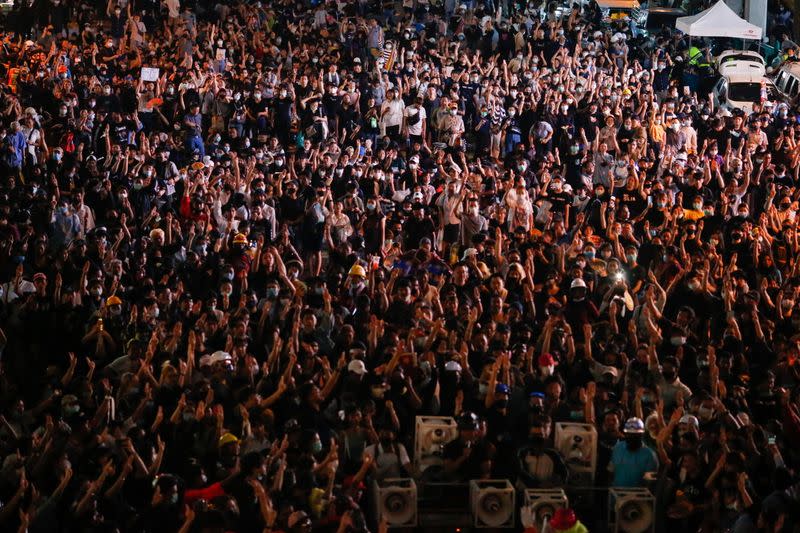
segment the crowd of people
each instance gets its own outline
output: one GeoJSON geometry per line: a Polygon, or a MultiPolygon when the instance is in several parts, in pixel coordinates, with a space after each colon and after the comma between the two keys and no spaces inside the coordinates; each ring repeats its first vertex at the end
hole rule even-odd
{"type": "MultiPolygon", "coordinates": [[[[542,5],[504,1],[292,1],[21,0],[4,16],[0,66],[0,529],[4,531],[139,532],[386,531],[371,502],[372,481],[402,477],[458,484],[477,479],[508,479],[519,489],[574,485],[568,459],[553,448],[555,423],[594,424],[599,438],[592,488],[649,487],[655,496],[659,530],[789,533],[800,523],[800,236],[800,112],[793,103],[761,97],[751,114],[714,106],[712,51],[668,27],[647,33],[626,17],[605,18],[597,3],[542,5]],[[442,464],[421,472],[414,461],[415,418],[421,414],[455,417],[459,434],[442,451],[442,464]]],[[[608,517],[598,504],[587,511],[559,512],[556,526],[603,529],[608,517]]],[[[777,22],[791,35],[791,14],[781,6],[777,22]]]]}

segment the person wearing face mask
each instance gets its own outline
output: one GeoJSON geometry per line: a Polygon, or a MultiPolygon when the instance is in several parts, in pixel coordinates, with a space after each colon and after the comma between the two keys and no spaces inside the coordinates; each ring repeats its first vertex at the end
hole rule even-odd
{"type": "Polygon", "coordinates": [[[55,248],[69,244],[72,240],[76,239],[82,234],[83,230],[80,219],[74,211],[68,201],[65,199],[58,203],[50,218],[50,227],[51,231],[50,238],[50,246],[55,248]]]}
{"type": "MultiPolygon", "coordinates": [[[[200,112],[200,106],[198,102],[192,102],[187,109],[189,110],[184,114],[182,121],[182,126],[186,133],[185,143],[184,147],[188,154],[198,154],[201,159],[206,156],[206,152],[202,137],[202,116],[200,112]]],[[[183,91],[180,96],[183,105],[184,94],[183,91]]]]}
{"type": "Polygon", "coordinates": [[[544,181],[542,190],[540,196],[547,198],[552,205],[550,209],[551,213],[557,213],[569,220],[569,208],[572,198],[571,194],[564,190],[564,181],[560,175],[556,175],[551,178],[549,177],[544,181]]]}
{"type": "Polygon", "coordinates": [[[117,295],[112,295],[106,299],[103,310],[105,315],[106,327],[108,328],[112,326],[120,326],[122,322],[121,316],[123,311],[122,305],[122,301],[117,295]]]}
{"type": "Polygon", "coordinates": [[[563,458],[553,447],[550,438],[551,418],[546,414],[530,415],[528,426],[527,441],[517,450],[517,462],[518,466],[517,475],[519,488],[523,490],[527,488],[547,488],[563,486],[568,477],[568,470],[563,458]]]}
{"type": "Polygon", "coordinates": [[[289,135],[295,96],[290,83],[286,85],[281,85],[278,91],[277,98],[273,99],[273,119],[275,132],[283,146],[288,146],[289,142],[289,135]]]}
{"type": "Polygon", "coordinates": [[[403,127],[402,129],[410,144],[418,143],[422,144],[427,135],[427,112],[424,106],[422,97],[417,96],[414,100],[413,104],[405,108],[404,113],[403,127]]]}
{"type": "Polygon", "coordinates": [[[155,478],[152,487],[151,506],[143,517],[144,527],[154,531],[167,531],[180,529],[182,522],[180,514],[180,497],[182,481],[170,474],[164,474],[155,478]]]}
{"type": "Polygon", "coordinates": [[[688,531],[698,531],[704,519],[703,512],[707,509],[706,502],[708,498],[706,486],[706,479],[701,476],[702,473],[700,459],[695,451],[684,452],[676,464],[677,471],[670,477],[677,481],[672,497],[672,502],[667,509],[667,516],[671,525],[675,527],[681,527],[688,531]]]}
{"type": "Polygon", "coordinates": [[[2,163],[10,174],[18,175],[22,168],[23,163],[28,144],[28,140],[23,132],[19,122],[13,121],[7,131],[5,137],[2,141],[2,145],[4,154],[2,163]]]}
{"type": "Polygon", "coordinates": [[[461,481],[480,478],[489,462],[489,450],[486,442],[480,437],[480,420],[475,413],[468,411],[463,413],[458,417],[457,426],[459,433],[458,438],[445,445],[442,454],[446,479],[461,481]]]}
{"type": "Polygon", "coordinates": [[[387,98],[382,104],[380,108],[380,117],[382,130],[393,140],[399,141],[401,130],[404,124],[405,116],[405,104],[400,96],[400,93],[397,88],[391,88],[387,94],[387,98]]]}
{"type": "Polygon", "coordinates": [[[479,209],[479,198],[468,192],[466,196],[466,208],[458,212],[457,215],[460,220],[460,241],[462,246],[470,246],[474,236],[482,233],[488,230],[489,220],[482,215],[479,209]]]}
{"type": "Polygon", "coordinates": [[[659,466],[658,458],[653,450],[645,446],[643,442],[645,427],[643,422],[640,418],[632,417],[627,420],[623,428],[624,440],[619,441],[614,447],[609,465],[609,471],[613,473],[611,487],[643,487],[645,473],[657,471],[659,466]]]}
{"type": "Polygon", "coordinates": [[[575,278],[570,282],[569,289],[569,297],[564,312],[564,323],[570,326],[572,331],[583,331],[583,325],[589,323],[596,321],[599,316],[599,312],[594,302],[588,296],[589,294],[587,285],[583,278],[575,278]]]}
{"type": "Polygon", "coordinates": [[[365,449],[364,454],[372,459],[371,465],[372,473],[375,479],[380,481],[389,478],[398,478],[409,477],[413,474],[414,470],[405,447],[402,443],[398,442],[395,428],[389,420],[379,422],[377,429],[378,435],[378,442],[369,446],[365,449]]]}
{"type": "MultiPolygon", "coordinates": [[[[663,361],[659,372],[657,360],[651,357],[651,365],[650,370],[654,381],[658,384],[661,397],[664,402],[664,408],[668,410],[672,409],[676,404],[676,399],[680,394],[686,402],[691,398],[692,392],[688,386],[681,382],[679,377],[680,365],[677,358],[673,357],[666,357],[663,361]]],[[[685,342],[685,337],[678,336],[679,334],[677,330],[673,330],[677,340],[674,342],[685,342]]]]}
{"type": "Polygon", "coordinates": [[[322,98],[322,104],[325,114],[328,118],[328,126],[329,130],[334,136],[338,137],[339,133],[339,118],[342,112],[343,97],[336,82],[330,82],[327,86],[327,90],[322,98]]]}
{"type": "Polygon", "coordinates": [[[512,106],[508,110],[505,120],[502,124],[503,145],[503,150],[502,154],[504,157],[516,150],[518,145],[522,142],[522,127],[517,108],[512,106]]]}

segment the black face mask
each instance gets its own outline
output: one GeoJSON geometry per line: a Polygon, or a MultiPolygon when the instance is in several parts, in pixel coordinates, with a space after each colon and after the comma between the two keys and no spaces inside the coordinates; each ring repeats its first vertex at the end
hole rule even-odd
{"type": "Polygon", "coordinates": [[[632,451],[638,450],[642,447],[643,443],[643,435],[627,435],[625,441],[626,439],[627,448],[632,451]]]}
{"type": "Polygon", "coordinates": [[[671,382],[675,379],[676,375],[677,374],[673,371],[663,371],[662,374],[664,378],[667,382],[671,382]]]}
{"type": "Polygon", "coordinates": [[[509,401],[506,399],[504,400],[499,400],[495,401],[493,405],[494,409],[499,410],[506,409],[508,406],[509,401]]]}
{"type": "Polygon", "coordinates": [[[380,439],[380,443],[381,445],[384,449],[389,447],[392,445],[393,439],[390,437],[387,438],[385,437],[380,439]]]}
{"type": "Polygon", "coordinates": [[[540,448],[544,447],[545,439],[542,435],[538,434],[534,434],[529,436],[529,442],[531,446],[536,448],[540,448]]]}

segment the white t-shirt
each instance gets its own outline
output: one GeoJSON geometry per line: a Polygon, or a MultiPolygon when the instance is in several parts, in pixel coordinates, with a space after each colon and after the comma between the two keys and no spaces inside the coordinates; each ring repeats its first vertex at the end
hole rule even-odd
{"type": "Polygon", "coordinates": [[[401,98],[397,98],[393,100],[387,100],[383,102],[382,109],[386,110],[383,120],[386,127],[399,126],[402,124],[405,105],[401,98]]]}
{"type": "Polygon", "coordinates": [[[165,3],[168,9],[170,18],[177,18],[180,14],[180,4],[179,0],[166,0],[165,3]]]}
{"type": "Polygon", "coordinates": [[[421,106],[416,106],[412,107],[410,106],[405,108],[404,112],[408,126],[407,127],[409,135],[420,136],[422,135],[423,122],[427,117],[425,108],[421,106]],[[411,124],[408,119],[419,114],[419,118],[415,124],[411,124]]]}

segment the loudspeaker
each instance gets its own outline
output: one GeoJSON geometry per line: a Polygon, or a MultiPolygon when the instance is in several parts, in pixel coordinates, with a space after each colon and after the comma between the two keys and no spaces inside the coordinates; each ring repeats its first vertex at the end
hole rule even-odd
{"type": "Polygon", "coordinates": [[[445,445],[458,437],[458,431],[456,421],[451,417],[427,416],[416,416],[414,463],[417,472],[421,474],[427,467],[434,466],[443,466],[442,451],[445,445]]]}
{"type": "Polygon", "coordinates": [[[545,524],[549,523],[556,510],[560,508],[567,508],[569,503],[566,495],[563,489],[526,489],[524,493],[524,502],[520,512],[520,520],[523,527],[528,528],[534,528],[538,531],[543,531],[545,524]]]}
{"type": "Polygon", "coordinates": [[[616,533],[640,533],[653,532],[655,528],[655,522],[654,505],[655,499],[649,490],[642,488],[611,488],[609,492],[609,516],[613,525],[612,531],[616,533]]]}
{"type": "Polygon", "coordinates": [[[407,478],[390,478],[380,481],[375,481],[373,485],[376,510],[376,516],[379,520],[384,516],[389,527],[417,527],[417,488],[413,479],[407,478]]]}
{"type": "Polygon", "coordinates": [[[570,471],[569,485],[588,486],[593,486],[597,463],[597,451],[598,439],[597,432],[594,426],[590,424],[558,422],[555,429],[555,448],[563,458],[570,471]]]}
{"type": "Polygon", "coordinates": [[[470,501],[473,517],[473,524],[475,528],[514,528],[515,502],[515,490],[508,480],[470,480],[470,501]]]}

